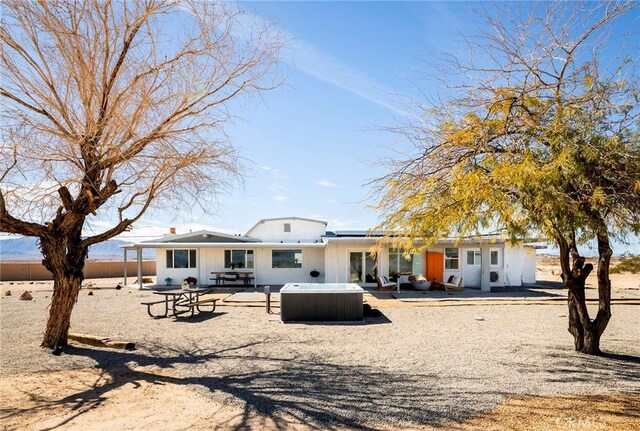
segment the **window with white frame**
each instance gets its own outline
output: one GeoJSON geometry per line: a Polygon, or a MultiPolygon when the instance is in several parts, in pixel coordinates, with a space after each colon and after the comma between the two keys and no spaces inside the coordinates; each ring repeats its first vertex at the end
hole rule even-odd
{"type": "Polygon", "coordinates": [[[174,249],[172,250],[166,250],[166,267],[179,269],[180,268],[197,268],[197,249],[174,249]]]}
{"type": "Polygon", "coordinates": [[[445,256],[444,254],[445,262],[445,269],[459,269],[459,252],[458,248],[445,248],[445,256]]]}
{"type": "Polygon", "coordinates": [[[291,250],[272,250],[272,268],[302,268],[302,249],[293,249],[291,250]]]}
{"type": "Polygon", "coordinates": [[[242,268],[253,269],[254,267],[254,250],[249,250],[239,249],[237,250],[224,250],[224,269],[231,269],[242,268]]]}
{"type": "Polygon", "coordinates": [[[289,223],[284,223],[284,232],[291,232],[291,224],[289,223]]]}
{"type": "Polygon", "coordinates": [[[491,250],[490,253],[490,265],[493,266],[498,266],[500,265],[499,254],[499,250],[491,250]]]}
{"type": "Polygon", "coordinates": [[[476,266],[481,265],[481,251],[479,250],[467,250],[467,265],[469,265],[476,266]]]}
{"type": "Polygon", "coordinates": [[[414,254],[408,253],[400,249],[396,248],[389,248],[389,277],[394,278],[400,274],[412,273],[414,265],[414,254]]]}

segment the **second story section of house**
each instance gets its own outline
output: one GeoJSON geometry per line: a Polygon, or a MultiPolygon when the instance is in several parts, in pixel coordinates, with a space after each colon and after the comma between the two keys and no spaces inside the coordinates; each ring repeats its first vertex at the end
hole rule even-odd
{"type": "Polygon", "coordinates": [[[257,222],[252,228],[248,230],[245,236],[251,238],[257,239],[266,243],[310,243],[321,242],[321,238],[325,233],[328,222],[317,220],[294,217],[288,217],[286,218],[281,218],[263,219],[257,222]]]}

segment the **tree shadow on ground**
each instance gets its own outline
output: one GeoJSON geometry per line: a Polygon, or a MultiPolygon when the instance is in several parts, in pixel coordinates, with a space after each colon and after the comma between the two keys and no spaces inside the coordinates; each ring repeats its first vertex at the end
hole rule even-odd
{"type": "Polygon", "coordinates": [[[219,317],[229,313],[226,312],[200,312],[191,316],[185,316],[169,317],[177,323],[199,323],[219,317]]]}
{"type": "Polygon", "coordinates": [[[602,382],[604,385],[614,379],[629,382],[640,382],[640,356],[636,355],[621,354],[604,352],[599,356],[583,354],[569,350],[569,346],[549,346],[544,356],[551,360],[552,366],[550,367],[548,362],[541,363],[519,364],[518,369],[521,373],[530,374],[546,373],[545,380],[549,382],[566,383],[585,383],[590,384],[602,382]]]}
{"type": "MultiPolygon", "coordinates": [[[[274,429],[288,429],[292,420],[310,428],[331,430],[349,428],[375,430],[370,424],[393,423],[438,425],[448,421],[460,421],[478,414],[477,399],[481,394],[464,389],[464,384],[447,385],[439,375],[398,373],[389,368],[338,365],[329,363],[319,358],[304,359],[282,356],[260,357],[251,353],[251,348],[260,343],[250,343],[223,350],[204,350],[195,345],[191,348],[173,349],[166,346],[152,346],[147,352],[109,351],[90,348],[67,347],[65,354],[87,356],[95,360],[97,368],[108,374],[108,378],[100,377],[92,387],[57,400],[43,400],[36,409],[59,409],[75,412],[55,427],[60,427],[109,398],[109,393],[127,384],[140,385],[139,383],[187,385],[193,388],[199,387],[209,393],[216,393],[216,399],[243,405],[242,417],[234,417],[233,429],[251,429],[248,419],[257,413],[268,417],[274,429]],[[208,369],[207,364],[219,364],[229,360],[245,362],[244,371],[217,375],[208,369]],[[158,373],[143,366],[159,367],[158,373]]],[[[483,391],[484,396],[502,398],[508,394],[500,392],[483,391]]],[[[24,411],[9,414],[28,413],[24,411]]]]}

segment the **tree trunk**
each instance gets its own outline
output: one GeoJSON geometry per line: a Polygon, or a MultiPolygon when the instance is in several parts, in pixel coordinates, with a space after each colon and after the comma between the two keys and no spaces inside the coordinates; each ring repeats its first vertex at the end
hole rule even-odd
{"type": "Polygon", "coordinates": [[[592,332],[586,339],[585,353],[594,354],[600,354],[600,339],[606,328],[611,317],[611,283],[609,275],[611,257],[613,252],[610,246],[609,238],[606,232],[606,228],[603,228],[602,233],[597,234],[599,257],[597,270],[598,288],[599,306],[597,315],[591,325],[592,332]]]}
{"type": "Polygon", "coordinates": [[[41,346],[51,348],[67,345],[67,338],[70,326],[71,314],[78,297],[79,292],[83,277],[71,276],[58,279],[54,279],[54,291],[50,307],[50,312],[41,346]]]}
{"type": "Polygon", "coordinates": [[[59,346],[66,346],[72,311],[77,299],[84,276],[83,271],[87,250],[81,243],[81,239],[78,228],[75,235],[67,236],[60,235],[40,238],[40,244],[44,257],[43,264],[52,274],[54,282],[54,290],[51,302],[49,316],[41,346],[54,349],[59,346]]]}
{"type": "Polygon", "coordinates": [[[569,322],[569,326],[568,331],[573,335],[574,339],[574,346],[576,351],[582,351],[584,347],[584,329],[582,325],[578,314],[579,300],[574,294],[570,288],[568,294],[569,322]]]}
{"type": "Polygon", "coordinates": [[[574,336],[574,346],[576,351],[587,354],[596,355],[600,354],[600,334],[596,329],[594,323],[589,318],[587,313],[584,319],[580,317],[581,310],[586,314],[586,300],[584,296],[578,298],[569,290],[569,332],[574,336]]]}
{"type": "Polygon", "coordinates": [[[601,354],[600,345],[600,339],[607,326],[611,316],[611,284],[609,276],[609,270],[612,253],[607,233],[597,235],[599,255],[597,274],[598,283],[599,305],[598,313],[593,321],[589,318],[586,302],[585,287],[586,279],[593,269],[593,265],[589,264],[584,265],[584,259],[580,257],[573,241],[569,241],[563,248],[561,245],[561,262],[563,266],[563,278],[568,291],[569,325],[568,331],[574,336],[574,346],[576,351],[587,354],[596,355],[601,354]],[[568,271],[569,254],[574,258],[573,267],[568,271]]]}
{"type": "MultiPolygon", "coordinates": [[[[599,354],[599,334],[594,332],[592,323],[590,319],[586,305],[585,287],[586,277],[579,276],[577,277],[572,277],[567,284],[568,290],[569,324],[569,332],[574,336],[574,344],[575,350],[582,353],[595,354],[599,354]]],[[[588,274],[590,265],[586,265],[582,270],[588,274]]]]}

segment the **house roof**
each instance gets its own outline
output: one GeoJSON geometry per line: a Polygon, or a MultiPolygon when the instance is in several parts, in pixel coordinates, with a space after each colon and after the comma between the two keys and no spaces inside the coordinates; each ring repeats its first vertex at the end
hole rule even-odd
{"type": "Polygon", "coordinates": [[[330,237],[334,238],[339,237],[380,237],[385,235],[383,231],[359,230],[342,230],[340,231],[327,231],[323,237],[330,237]]]}
{"type": "Polygon", "coordinates": [[[241,235],[235,235],[211,231],[205,230],[200,230],[200,231],[181,234],[168,235],[163,237],[145,241],[141,241],[141,244],[158,243],[249,243],[258,242],[260,240],[241,235]]]}
{"type": "MultiPolygon", "coordinates": [[[[298,241],[292,240],[263,242],[259,239],[244,235],[236,235],[206,230],[170,235],[133,244],[127,244],[121,247],[129,249],[138,248],[198,247],[205,248],[214,248],[218,247],[237,248],[242,244],[251,244],[250,248],[261,248],[265,247],[278,248],[305,247],[324,247],[328,243],[349,243],[374,244],[384,236],[384,231],[362,230],[352,230],[326,231],[322,237],[315,241],[298,241]]],[[[506,237],[499,235],[484,235],[480,237],[454,238],[441,238],[435,245],[475,245],[509,242],[506,237]]],[[[251,228],[249,232],[262,223],[270,221],[291,220],[301,220],[328,225],[325,221],[296,217],[283,217],[279,218],[262,219],[251,228]]],[[[541,240],[537,238],[522,238],[518,241],[525,246],[539,248],[535,243],[541,240]]]]}
{"type": "MultiPolygon", "coordinates": [[[[384,233],[382,232],[373,232],[370,234],[363,234],[355,233],[361,231],[341,231],[341,233],[327,232],[328,235],[323,236],[322,241],[329,243],[334,243],[339,242],[346,243],[351,242],[368,243],[372,244],[380,240],[384,233]],[[345,232],[354,232],[349,234],[345,232]]],[[[450,245],[454,246],[463,245],[468,245],[501,244],[509,242],[508,238],[501,236],[489,235],[478,237],[454,238],[441,238],[433,245],[450,245]]],[[[535,243],[541,240],[537,238],[521,238],[518,242],[526,246],[534,246],[530,243],[535,243]]],[[[421,243],[420,239],[416,239],[416,243],[421,243]]]]}
{"type": "Polygon", "coordinates": [[[138,243],[126,244],[119,247],[129,250],[133,249],[154,248],[164,249],[165,248],[217,248],[240,249],[256,249],[260,248],[279,249],[318,248],[324,248],[327,244],[323,242],[253,242],[249,243],[211,242],[198,243],[188,242],[151,242],[147,241],[138,243]]]}
{"type": "Polygon", "coordinates": [[[282,217],[278,218],[269,218],[261,219],[250,228],[247,232],[247,234],[257,227],[258,226],[263,223],[271,221],[292,220],[299,220],[311,222],[324,224],[325,226],[329,223],[328,222],[314,219],[297,217],[282,217]]]}

